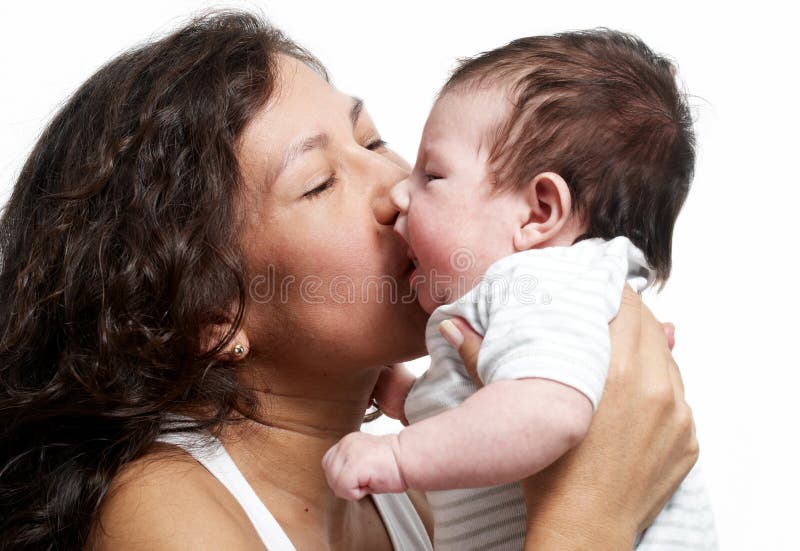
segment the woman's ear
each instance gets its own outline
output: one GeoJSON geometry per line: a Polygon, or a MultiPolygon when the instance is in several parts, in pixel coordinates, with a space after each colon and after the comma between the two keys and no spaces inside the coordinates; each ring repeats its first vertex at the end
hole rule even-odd
{"type": "Polygon", "coordinates": [[[521,251],[531,249],[554,238],[563,228],[571,214],[571,197],[568,185],[560,175],[552,172],[547,172],[536,175],[522,192],[528,206],[528,218],[521,227],[517,228],[514,238],[514,246],[517,251],[521,251]]]}
{"type": "MultiPolygon", "coordinates": [[[[229,355],[236,359],[243,358],[249,354],[250,347],[246,332],[242,326],[239,331],[220,353],[223,355],[229,355]]],[[[203,353],[208,353],[222,340],[227,332],[230,331],[231,325],[227,323],[219,323],[213,325],[206,331],[202,347],[203,353]]]]}

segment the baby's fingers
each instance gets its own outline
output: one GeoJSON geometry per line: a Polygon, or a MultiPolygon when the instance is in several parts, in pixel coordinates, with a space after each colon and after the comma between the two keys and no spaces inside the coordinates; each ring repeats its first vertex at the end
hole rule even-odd
{"type": "Polygon", "coordinates": [[[357,470],[352,461],[348,461],[339,454],[335,454],[329,457],[326,453],[327,462],[323,459],[325,466],[325,473],[328,484],[336,496],[342,499],[357,500],[363,497],[363,492],[359,487],[357,470]]]}
{"type": "Polygon", "coordinates": [[[359,500],[367,494],[370,489],[360,481],[364,476],[356,466],[351,463],[342,469],[337,482],[337,488],[333,491],[339,498],[355,501],[359,500]]]}
{"type": "Polygon", "coordinates": [[[329,487],[335,491],[336,489],[339,472],[341,471],[342,463],[341,459],[338,454],[338,444],[336,444],[327,451],[323,457],[322,462],[323,468],[329,487]]]}

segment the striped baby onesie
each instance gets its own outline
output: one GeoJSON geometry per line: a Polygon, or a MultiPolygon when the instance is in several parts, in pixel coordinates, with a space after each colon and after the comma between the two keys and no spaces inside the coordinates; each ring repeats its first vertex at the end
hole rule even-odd
{"type": "MultiPolygon", "coordinates": [[[[412,424],[457,406],[476,390],[459,357],[436,329],[441,321],[460,315],[484,338],[478,357],[477,373],[484,384],[505,379],[540,377],[570,385],[587,396],[596,410],[604,386],[610,359],[608,324],[617,313],[626,280],[638,293],[652,284],[655,277],[641,251],[625,236],[609,240],[589,238],[572,245],[527,250],[502,258],[491,265],[479,283],[455,301],[434,310],[426,326],[426,342],[431,359],[430,368],[416,381],[405,403],[405,415],[412,424]]],[[[426,492],[434,515],[434,547],[438,550],[523,550],[525,534],[525,503],[519,483],[490,487],[426,492]]],[[[703,484],[697,472],[692,471],[654,523],[637,542],[638,550],[717,549],[713,520],[703,484]]]]}

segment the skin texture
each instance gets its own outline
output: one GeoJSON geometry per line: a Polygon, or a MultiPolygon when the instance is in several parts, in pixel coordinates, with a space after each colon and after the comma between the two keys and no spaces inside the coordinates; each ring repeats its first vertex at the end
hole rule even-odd
{"type": "MultiPolygon", "coordinates": [[[[388,535],[370,498],[355,502],[335,498],[325,479],[321,461],[325,452],[344,435],[358,429],[369,398],[384,365],[424,355],[423,329],[427,314],[413,301],[403,304],[367,300],[351,304],[336,303],[308,304],[289,293],[285,302],[251,302],[244,328],[233,342],[247,342],[245,374],[259,390],[268,426],[249,421],[226,430],[220,437],[244,475],[298,549],[391,550],[388,535]]],[[[271,262],[283,274],[316,274],[327,280],[341,272],[360,281],[371,275],[396,275],[411,272],[404,245],[392,228],[398,212],[389,199],[389,188],[406,177],[411,168],[388,149],[369,147],[377,133],[363,111],[354,131],[350,118],[352,98],[335,90],[315,73],[293,60],[280,58],[281,93],[257,115],[243,137],[240,154],[248,185],[242,202],[248,225],[245,243],[249,249],[249,266],[256,274],[271,262]],[[307,152],[273,182],[270,176],[284,151],[299,138],[322,132],[330,134],[326,149],[307,152]],[[320,186],[335,171],[341,180],[313,200],[302,195],[320,186]]],[[[223,486],[195,460],[171,446],[159,444],[149,456],[128,465],[116,479],[100,514],[89,549],[208,549],[264,549],[246,515],[223,486]]],[[[630,453],[636,460],[636,473],[612,491],[598,483],[576,485],[571,499],[595,494],[624,501],[629,509],[650,509],[649,498],[633,495],[630,489],[663,477],[676,487],[680,479],[660,462],[643,463],[647,441],[630,453]]],[[[601,426],[585,454],[601,454],[604,446],[616,445],[622,426],[601,426]]],[[[572,521],[582,514],[627,532],[632,520],[606,516],[604,507],[572,511],[572,521]]],[[[540,498],[557,517],[564,495],[548,494],[540,498]]],[[[428,518],[424,500],[418,493],[408,492],[425,522],[428,518]]],[[[626,350],[641,346],[633,336],[624,336],[626,350]]],[[[638,354],[625,355],[627,365],[639,367],[638,354]]],[[[547,512],[540,522],[554,525],[547,512]]],[[[656,374],[648,383],[664,383],[656,374]]],[[[658,422],[670,426],[667,413],[658,422]]],[[[623,458],[623,465],[631,466],[633,460],[623,458]]]]}

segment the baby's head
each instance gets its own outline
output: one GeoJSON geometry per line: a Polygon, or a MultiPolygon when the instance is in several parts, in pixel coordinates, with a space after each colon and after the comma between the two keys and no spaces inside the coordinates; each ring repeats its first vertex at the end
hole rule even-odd
{"type": "Polygon", "coordinates": [[[424,128],[416,163],[410,176],[392,189],[392,198],[401,211],[394,228],[407,240],[418,266],[413,277],[421,305],[430,313],[437,305],[452,301],[472,287],[493,262],[512,253],[532,248],[572,244],[585,238],[626,236],[643,251],[662,287],[669,275],[671,264],[671,241],[675,221],[688,193],[694,169],[694,137],[690,112],[685,95],[676,84],[674,65],[633,36],[605,29],[518,39],[502,47],[462,61],[439,94],[424,128]]]}

